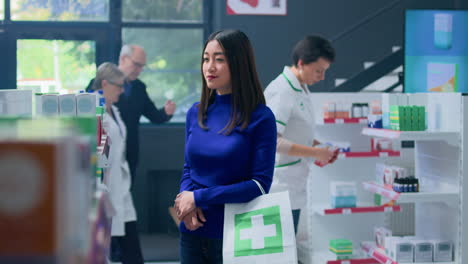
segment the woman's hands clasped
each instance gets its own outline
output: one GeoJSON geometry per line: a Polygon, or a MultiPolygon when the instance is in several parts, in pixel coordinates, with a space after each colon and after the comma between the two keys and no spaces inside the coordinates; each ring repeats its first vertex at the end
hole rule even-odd
{"type": "Polygon", "coordinates": [[[175,203],[174,207],[177,215],[178,219],[184,222],[185,226],[188,230],[193,231],[197,229],[202,226],[206,221],[206,220],[202,211],[201,208],[196,207],[194,196],[193,192],[187,191],[183,191],[176,196],[175,203]]]}

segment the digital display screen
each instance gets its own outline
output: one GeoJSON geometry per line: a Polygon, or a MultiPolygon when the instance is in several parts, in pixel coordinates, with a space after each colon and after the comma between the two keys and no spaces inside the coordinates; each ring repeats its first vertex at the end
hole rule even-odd
{"type": "Polygon", "coordinates": [[[409,10],[406,12],[405,35],[404,90],[409,93],[422,92],[468,92],[468,11],[454,10],[409,10]]]}

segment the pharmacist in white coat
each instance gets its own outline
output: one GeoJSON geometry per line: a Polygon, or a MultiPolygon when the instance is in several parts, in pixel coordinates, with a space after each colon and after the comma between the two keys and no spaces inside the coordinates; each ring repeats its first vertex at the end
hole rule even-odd
{"type": "Polygon", "coordinates": [[[125,125],[121,118],[118,108],[112,105],[118,101],[120,95],[123,91],[124,75],[115,64],[109,63],[103,63],[98,68],[96,77],[93,86],[94,90],[103,90],[103,96],[105,100],[105,112],[103,118],[103,127],[108,137],[110,150],[108,160],[109,167],[105,170],[103,182],[106,186],[109,192],[110,200],[116,212],[112,218],[111,233],[112,237],[111,246],[113,248],[117,247],[120,254],[120,261],[124,264],[143,264],[143,260],[141,252],[140,243],[137,231],[136,222],[137,218],[130,191],[131,181],[131,177],[129,168],[125,153],[126,131],[125,125]]]}
{"type": "Polygon", "coordinates": [[[338,155],[327,148],[316,147],[321,143],[314,138],[315,125],[313,105],[310,99],[310,94],[307,85],[312,85],[324,79],[326,71],[334,60],[335,52],[328,40],[316,36],[307,36],[296,44],[292,53],[293,65],[284,67],[283,72],[267,86],[264,93],[267,105],[274,113],[277,124],[277,151],[274,175],[270,193],[288,190],[290,196],[296,233],[301,208],[305,208],[306,200],[306,189],[311,157],[322,164],[333,163],[338,155]]]}

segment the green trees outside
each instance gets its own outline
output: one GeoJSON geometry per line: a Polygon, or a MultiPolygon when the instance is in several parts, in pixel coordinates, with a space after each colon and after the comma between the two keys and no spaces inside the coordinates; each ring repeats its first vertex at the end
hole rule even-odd
{"type": "Polygon", "coordinates": [[[55,80],[57,84],[50,92],[73,92],[84,89],[91,78],[95,76],[96,67],[95,62],[95,46],[93,41],[74,41],[52,40],[18,40],[17,45],[17,80],[21,81],[25,84],[24,79],[44,80],[49,79],[55,80]]]}
{"type": "Polygon", "coordinates": [[[0,20],[3,20],[4,18],[4,0],[0,0],[0,20]]]}
{"type": "Polygon", "coordinates": [[[202,21],[202,16],[203,0],[123,0],[123,21],[197,21],[202,21]]]}
{"type": "Polygon", "coordinates": [[[41,21],[103,21],[108,20],[109,4],[109,0],[70,0],[66,1],[60,0],[10,0],[12,20],[41,21]]]}

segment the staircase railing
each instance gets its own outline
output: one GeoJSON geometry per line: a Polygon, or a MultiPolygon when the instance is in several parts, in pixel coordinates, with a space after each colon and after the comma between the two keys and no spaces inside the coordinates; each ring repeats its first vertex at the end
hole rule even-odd
{"type": "MultiPolygon", "coordinates": [[[[331,90],[331,92],[357,92],[394,70],[403,64],[404,58],[403,50],[400,50],[394,53],[375,64],[371,67],[353,76],[340,85],[331,90]]],[[[345,30],[341,32],[329,40],[334,43],[349,35],[356,30],[369,23],[376,18],[394,8],[404,0],[394,0],[375,12],[365,17],[345,30]]],[[[403,83],[400,78],[399,81],[384,91],[386,92],[391,91],[403,83]]]]}
{"type": "Polygon", "coordinates": [[[333,89],[332,92],[356,92],[361,90],[365,88],[365,87],[391,72],[403,64],[404,58],[404,53],[402,49],[400,49],[365,70],[362,71],[348,79],[347,81],[333,89]]]}
{"type": "Polygon", "coordinates": [[[388,4],[378,10],[372,14],[369,15],[365,17],[356,23],[352,25],[346,29],[330,39],[331,42],[336,42],[339,40],[355,31],[364,25],[368,24],[370,22],[377,17],[387,12],[392,9],[396,6],[401,2],[403,2],[403,0],[394,0],[388,4]]]}

